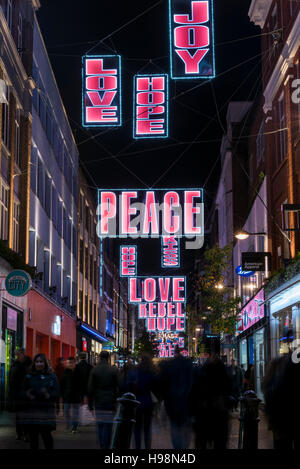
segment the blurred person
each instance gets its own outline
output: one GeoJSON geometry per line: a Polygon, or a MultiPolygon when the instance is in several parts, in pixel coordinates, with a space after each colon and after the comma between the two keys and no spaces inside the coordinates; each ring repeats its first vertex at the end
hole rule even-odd
{"type": "Polygon", "coordinates": [[[202,366],[195,368],[195,376],[192,397],[192,401],[194,413],[195,448],[200,449],[207,449],[208,444],[212,444],[214,449],[222,450],[226,449],[229,429],[229,410],[231,406],[231,401],[230,397],[232,393],[231,380],[227,372],[226,367],[217,355],[212,355],[202,366]]]}
{"type": "Polygon", "coordinates": [[[133,370],[135,367],[132,360],[130,359],[128,359],[124,364],[124,365],[120,373],[120,388],[123,393],[123,391],[125,392],[128,387],[128,381],[127,383],[128,375],[132,369],[133,370]]]}
{"type": "Polygon", "coordinates": [[[81,401],[83,404],[87,397],[88,391],[88,385],[89,377],[90,373],[93,368],[93,366],[87,362],[87,354],[84,352],[80,352],[79,355],[79,361],[76,366],[76,369],[78,376],[80,384],[80,395],[81,401]]]}
{"type": "MultiPolygon", "coordinates": [[[[58,357],[56,360],[56,365],[55,363],[54,371],[58,379],[59,385],[61,389],[61,386],[62,376],[65,369],[65,359],[62,357],[58,357]]],[[[56,414],[59,415],[60,413],[61,401],[61,397],[59,396],[56,403],[56,414]]]]}
{"type": "Polygon", "coordinates": [[[16,359],[13,364],[10,370],[9,377],[9,395],[10,411],[15,412],[16,424],[16,440],[20,440],[25,439],[27,442],[28,438],[26,432],[26,427],[22,423],[22,411],[24,404],[20,396],[21,386],[23,382],[25,377],[28,372],[32,362],[31,358],[27,356],[24,348],[20,348],[20,349],[16,351],[16,359]]]}
{"type": "Polygon", "coordinates": [[[238,403],[239,403],[239,399],[241,395],[243,387],[243,374],[240,367],[236,365],[236,361],[233,359],[231,362],[231,364],[227,369],[229,376],[231,380],[232,395],[233,399],[232,400],[232,410],[233,410],[237,411],[238,403]]]}
{"type": "Polygon", "coordinates": [[[29,432],[30,449],[39,449],[39,435],[41,435],[44,445],[46,449],[53,449],[53,439],[51,434],[56,428],[55,405],[56,400],[59,395],[59,384],[56,375],[50,372],[46,356],[42,353],[35,355],[30,372],[26,375],[21,388],[21,395],[24,400],[26,408],[23,415],[29,432]]]}
{"type": "Polygon", "coordinates": [[[118,368],[109,364],[109,352],[103,350],[100,354],[100,360],[96,367],[94,367],[90,374],[88,385],[88,406],[91,411],[95,410],[95,415],[97,423],[100,446],[103,449],[108,449],[110,445],[114,417],[116,409],[117,399],[119,391],[120,378],[118,368]]]}
{"type": "Polygon", "coordinates": [[[191,432],[191,413],[190,400],[193,382],[193,365],[191,360],[182,356],[178,347],[176,346],[174,358],[160,363],[160,375],[159,382],[161,399],[164,400],[165,409],[170,420],[171,430],[171,438],[174,449],[185,449],[189,448],[191,432]]]}
{"type": "Polygon", "coordinates": [[[267,416],[270,427],[273,433],[274,449],[287,450],[295,449],[300,450],[300,434],[299,430],[300,410],[299,402],[300,388],[300,363],[294,363],[291,358],[291,354],[286,355],[272,360],[267,369],[263,382],[262,388],[265,400],[265,412],[267,416]]]}
{"type": "Polygon", "coordinates": [[[244,377],[244,389],[245,391],[250,390],[254,390],[255,386],[254,379],[254,365],[252,364],[250,364],[245,372],[244,377]]]}
{"type": "Polygon", "coordinates": [[[141,449],[142,433],[144,438],[145,449],[151,449],[152,427],[152,419],[154,407],[153,393],[155,395],[157,384],[157,379],[151,356],[145,353],[142,353],[138,366],[136,368],[132,368],[128,373],[128,377],[127,381],[128,385],[128,391],[133,393],[141,404],[137,407],[136,414],[136,422],[134,432],[136,449],[141,449]]]}
{"type": "Polygon", "coordinates": [[[76,367],[76,362],[74,357],[69,357],[66,362],[66,367],[62,375],[61,386],[61,393],[63,404],[64,413],[64,417],[66,422],[66,430],[70,430],[70,423],[72,433],[76,434],[79,423],[79,409],[81,401],[82,395],[82,384],[80,375],[78,370],[76,367]]]}

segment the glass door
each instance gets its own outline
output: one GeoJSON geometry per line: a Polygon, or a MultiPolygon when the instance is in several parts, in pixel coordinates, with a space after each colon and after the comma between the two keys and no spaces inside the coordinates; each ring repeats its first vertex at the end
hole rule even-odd
{"type": "Polygon", "coordinates": [[[262,390],[262,381],[264,377],[265,371],[265,361],[264,338],[264,328],[253,334],[254,342],[254,356],[255,378],[255,386],[258,399],[264,400],[262,390]]]}

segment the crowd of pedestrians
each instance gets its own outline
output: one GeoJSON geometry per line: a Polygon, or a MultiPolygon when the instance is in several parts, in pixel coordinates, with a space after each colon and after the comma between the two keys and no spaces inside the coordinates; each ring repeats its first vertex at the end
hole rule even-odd
{"type": "MultiPolygon", "coordinates": [[[[160,361],[154,365],[151,357],[143,353],[137,365],[129,359],[121,370],[110,364],[110,357],[108,351],[102,351],[97,366],[88,365],[86,353],[80,353],[77,364],[74,357],[70,357],[66,360],[58,359],[54,369],[50,369],[46,356],[42,354],[36,355],[33,360],[26,356],[24,349],[18,351],[16,360],[10,371],[10,394],[11,410],[16,414],[16,439],[24,439],[29,442],[30,449],[38,449],[40,435],[46,449],[53,449],[52,431],[56,429],[56,416],[64,416],[65,430],[76,433],[81,421],[81,413],[83,409],[91,415],[96,422],[100,448],[105,449],[110,448],[118,397],[127,392],[133,393],[139,403],[136,411],[133,443],[136,449],[152,447],[152,426],[153,416],[161,413],[163,405],[170,423],[171,440],[174,449],[187,449],[192,444],[197,449],[225,449],[228,441],[230,417],[232,412],[238,412],[240,398],[245,391],[254,390],[254,368],[251,364],[246,371],[233,360],[227,367],[218,356],[213,355],[202,365],[196,365],[188,358],[183,357],[177,348],[174,358],[160,361]]],[[[288,355],[270,363],[263,382],[263,390],[265,398],[265,412],[268,418],[270,428],[273,432],[275,448],[299,448],[300,440],[297,428],[297,418],[300,414],[298,399],[300,388],[300,364],[294,364],[288,355]]]]}

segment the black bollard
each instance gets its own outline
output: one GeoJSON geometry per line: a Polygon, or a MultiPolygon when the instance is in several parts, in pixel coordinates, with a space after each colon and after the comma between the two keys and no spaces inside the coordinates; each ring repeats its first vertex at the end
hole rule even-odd
{"type": "Polygon", "coordinates": [[[243,396],[240,400],[241,404],[240,420],[239,449],[243,448],[244,449],[258,449],[258,425],[260,420],[259,417],[259,404],[261,401],[257,397],[254,391],[250,390],[245,392],[243,396]]]}
{"type": "Polygon", "coordinates": [[[115,418],[113,423],[112,438],[111,442],[110,449],[129,449],[130,447],[132,434],[135,422],[136,407],[141,403],[136,400],[135,394],[130,393],[125,393],[121,398],[117,399],[118,403],[118,406],[115,418]]]}

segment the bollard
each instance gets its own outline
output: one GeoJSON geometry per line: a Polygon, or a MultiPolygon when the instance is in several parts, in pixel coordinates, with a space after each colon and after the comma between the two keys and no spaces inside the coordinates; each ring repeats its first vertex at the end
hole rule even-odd
{"type": "Polygon", "coordinates": [[[241,404],[240,417],[239,416],[240,424],[239,439],[238,448],[249,449],[258,449],[258,424],[260,420],[259,417],[259,404],[261,401],[257,397],[254,391],[250,390],[245,392],[243,396],[240,400],[241,404]]]}
{"type": "Polygon", "coordinates": [[[136,409],[140,402],[136,400],[135,394],[130,393],[125,393],[122,397],[117,399],[118,405],[116,415],[114,419],[110,449],[129,449],[131,441],[132,434],[135,422],[135,417],[136,409]]]}

